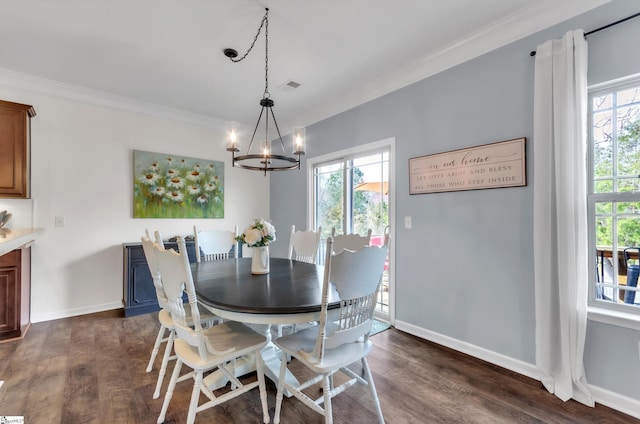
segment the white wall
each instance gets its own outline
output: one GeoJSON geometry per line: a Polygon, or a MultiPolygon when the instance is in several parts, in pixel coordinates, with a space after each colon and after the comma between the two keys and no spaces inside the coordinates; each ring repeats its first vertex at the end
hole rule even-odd
{"type": "Polygon", "coordinates": [[[195,223],[202,228],[233,228],[237,223],[241,230],[255,217],[269,218],[269,179],[258,173],[232,167],[224,145],[224,129],[218,123],[197,125],[198,119],[189,119],[190,123],[160,118],[144,113],[145,105],[133,107],[125,101],[120,105],[112,98],[106,103],[97,92],[79,97],[71,86],[48,95],[46,84],[38,84],[38,89],[21,87],[6,79],[0,79],[0,99],[33,105],[37,114],[32,120],[32,200],[0,200],[0,210],[6,209],[15,214],[9,225],[14,228],[28,226],[40,227],[45,230],[37,240],[32,250],[32,322],[36,322],[122,307],[123,291],[123,242],[138,242],[145,228],[159,229],[165,237],[190,234],[195,223]],[[132,219],[133,150],[142,150],[225,162],[225,219],[132,219]],[[62,216],[66,219],[64,228],[54,228],[54,216],[62,216]],[[132,112],[124,109],[136,109],[144,112],[132,112]]]}

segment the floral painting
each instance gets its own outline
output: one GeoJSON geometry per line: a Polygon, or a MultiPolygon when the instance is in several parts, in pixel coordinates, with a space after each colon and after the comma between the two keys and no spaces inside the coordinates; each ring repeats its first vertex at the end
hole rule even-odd
{"type": "Polygon", "coordinates": [[[134,175],[133,192],[134,196],[133,213],[134,218],[224,218],[224,162],[191,158],[165,154],[141,151],[134,151],[134,175]]]}

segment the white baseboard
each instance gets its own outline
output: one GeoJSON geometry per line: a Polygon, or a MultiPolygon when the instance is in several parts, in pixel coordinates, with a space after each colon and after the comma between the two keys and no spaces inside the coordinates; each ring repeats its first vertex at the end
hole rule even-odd
{"type": "Polygon", "coordinates": [[[588,385],[592,395],[597,403],[601,404],[608,407],[629,415],[634,417],[640,419],[640,400],[627,397],[623,395],[592,385],[588,385]]]}
{"type": "Polygon", "coordinates": [[[75,316],[107,311],[110,310],[124,308],[121,301],[117,302],[95,305],[81,308],[71,309],[55,313],[56,314],[37,314],[32,311],[31,318],[31,322],[34,323],[42,322],[75,316]]]}
{"type": "MultiPolygon", "coordinates": [[[[535,365],[515,359],[506,356],[469,343],[465,342],[398,320],[394,323],[395,328],[397,329],[455,350],[534,379],[540,381],[538,371],[535,365]]],[[[593,385],[589,385],[589,389],[596,402],[636,418],[640,418],[640,400],[634,399],[628,397],[593,385]]]]}

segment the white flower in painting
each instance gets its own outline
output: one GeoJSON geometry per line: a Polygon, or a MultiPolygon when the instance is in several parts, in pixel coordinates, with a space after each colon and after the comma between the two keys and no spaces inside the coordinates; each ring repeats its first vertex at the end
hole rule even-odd
{"type": "Polygon", "coordinates": [[[156,161],[154,161],[149,168],[151,170],[149,171],[158,172],[159,168],[159,163],[156,161]]]}
{"type": "Polygon", "coordinates": [[[184,158],[180,160],[180,167],[183,167],[184,168],[186,164],[186,160],[184,158]]]}
{"type": "Polygon", "coordinates": [[[168,187],[178,189],[183,188],[185,185],[185,180],[178,176],[175,176],[167,181],[167,183],[168,187]]]}
{"type": "Polygon", "coordinates": [[[177,191],[170,191],[172,192],[168,192],[166,196],[172,201],[178,203],[183,201],[183,195],[181,192],[177,191]]]}
{"type": "Polygon", "coordinates": [[[160,175],[151,171],[140,176],[139,179],[143,184],[151,186],[155,186],[160,178],[160,175]]]}
{"type": "Polygon", "coordinates": [[[164,187],[155,187],[152,192],[152,194],[153,194],[160,197],[164,196],[165,192],[166,192],[164,187]]]}
{"type": "Polygon", "coordinates": [[[210,192],[215,190],[216,188],[216,186],[214,182],[209,182],[205,184],[204,189],[206,191],[210,192]]]}
{"type": "Polygon", "coordinates": [[[213,163],[209,163],[211,164],[208,164],[208,168],[210,172],[215,172],[215,167],[213,163]]]}
{"type": "Polygon", "coordinates": [[[192,181],[199,181],[201,177],[201,173],[196,169],[194,169],[187,174],[186,178],[192,181]]]}
{"type": "Polygon", "coordinates": [[[207,203],[208,199],[208,196],[206,194],[202,194],[197,198],[197,202],[201,204],[203,204],[207,203]]]}
{"type": "Polygon", "coordinates": [[[199,171],[201,167],[201,164],[200,163],[196,163],[194,166],[194,170],[198,170],[199,171]]]}
{"type": "Polygon", "coordinates": [[[167,157],[166,161],[170,168],[171,167],[172,167],[174,163],[174,161],[172,157],[167,157]]]}
{"type": "Polygon", "coordinates": [[[190,185],[188,188],[188,190],[189,194],[194,195],[200,193],[200,188],[196,185],[190,185]]]}
{"type": "Polygon", "coordinates": [[[172,178],[180,175],[178,171],[174,168],[170,168],[169,170],[168,168],[166,175],[168,178],[172,178]]]}

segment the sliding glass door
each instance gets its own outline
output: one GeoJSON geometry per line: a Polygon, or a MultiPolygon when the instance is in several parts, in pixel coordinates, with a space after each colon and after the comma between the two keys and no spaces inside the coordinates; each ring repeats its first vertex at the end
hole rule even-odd
{"type": "MultiPolygon", "coordinates": [[[[389,184],[390,152],[388,146],[379,149],[331,158],[313,165],[313,214],[314,228],[322,227],[322,240],[331,235],[333,228],[337,234],[355,233],[365,235],[371,228],[371,245],[382,245],[389,230],[389,184]]],[[[377,315],[388,320],[390,312],[390,284],[389,261],[387,261],[378,299],[377,315]]],[[[324,245],[319,256],[324,261],[324,245]]]]}

